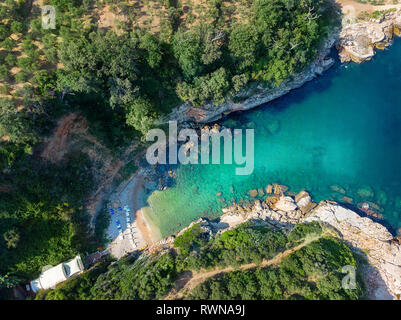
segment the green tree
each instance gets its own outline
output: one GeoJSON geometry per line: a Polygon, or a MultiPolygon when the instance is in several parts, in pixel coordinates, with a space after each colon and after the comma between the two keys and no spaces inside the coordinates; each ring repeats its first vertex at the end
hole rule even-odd
{"type": "Polygon", "coordinates": [[[10,34],[10,32],[7,26],[3,24],[0,24],[0,41],[4,41],[10,34]]]}
{"type": "Polygon", "coordinates": [[[8,51],[11,51],[16,45],[16,44],[15,40],[14,40],[10,38],[6,38],[3,42],[2,40],[1,46],[8,51]]]}
{"type": "Polygon", "coordinates": [[[229,44],[229,49],[237,64],[240,70],[251,66],[255,63],[255,59],[257,56],[257,52],[256,52],[259,39],[257,31],[254,25],[248,24],[240,24],[234,27],[230,35],[229,44]]]}
{"type": "Polygon", "coordinates": [[[24,32],[25,28],[24,24],[21,22],[17,21],[13,21],[11,24],[10,29],[12,33],[16,34],[20,34],[24,32]]]}
{"type": "Polygon", "coordinates": [[[161,45],[158,39],[154,36],[149,33],[146,33],[145,35],[140,38],[140,43],[139,47],[144,50],[145,50],[146,54],[146,59],[148,63],[151,68],[155,68],[159,66],[162,60],[161,45]]]}
{"type": "Polygon", "coordinates": [[[173,48],[174,56],[176,57],[185,77],[190,78],[200,74],[203,69],[201,61],[201,51],[200,40],[197,34],[193,32],[187,32],[179,31],[174,35],[173,42],[173,48]]]}
{"type": "Polygon", "coordinates": [[[15,55],[10,53],[6,56],[5,61],[9,67],[12,67],[16,65],[17,61],[17,59],[15,55]]]}
{"type": "Polygon", "coordinates": [[[22,280],[18,278],[19,277],[8,275],[10,274],[3,275],[5,276],[0,275],[0,289],[7,288],[7,289],[11,288],[15,286],[22,280]]]}
{"type": "Polygon", "coordinates": [[[141,133],[145,135],[153,126],[154,121],[156,117],[156,112],[155,114],[154,108],[152,104],[149,100],[145,98],[139,97],[132,102],[128,107],[128,112],[126,121],[128,125],[132,126],[141,133]]]}
{"type": "Polygon", "coordinates": [[[9,230],[3,234],[3,237],[6,242],[6,245],[8,249],[15,248],[17,247],[20,237],[18,231],[17,233],[16,229],[11,229],[9,230]]]}
{"type": "Polygon", "coordinates": [[[9,75],[7,66],[5,65],[0,65],[0,79],[4,81],[7,81],[9,79],[9,75]]]}
{"type": "Polygon", "coordinates": [[[28,76],[26,72],[22,71],[20,72],[19,72],[15,75],[15,79],[17,83],[23,83],[27,81],[28,80],[28,76]]]}

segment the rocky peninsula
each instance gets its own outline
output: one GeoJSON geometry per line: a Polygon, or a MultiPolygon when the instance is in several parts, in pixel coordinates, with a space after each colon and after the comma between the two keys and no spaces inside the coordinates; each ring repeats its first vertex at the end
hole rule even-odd
{"type": "Polygon", "coordinates": [[[357,63],[361,63],[372,59],[376,53],[376,50],[383,50],[390,45],[395,36],[401,36],[401,8],[391,8],[380,11],[374,11],[377,13],[360,13],[358,20],[352,23],[345,23],[340,33],[338,41],[336,45],[339,51],[339,55],[341,62],[347,62],[352,61],[357,63]]]}
{"type": "MultiPolygon", "coordinates": [[[[361,63],[372,59],[377,50],[383,50],[388,47],[396,36],[401,36],[401,7],[394,5],[385,10],[372,13],[361,13],[354,19],[348,20],[344,16],[341,28],[334,29],[323,43],[315,59],[306,69],[283,82],[277,87],[266,87],[260,84],[253,88],[248,88],[232,98],[228,98],[223,104],[217,105],[210,103],[198,108],[188,102],[176,107],[162,122],[173,120],[182,123],[186,122],[203,123],[213,122],[233,112],[248,110],[269,102],[283,96],[292,90],[300,87],[322,74],[336,63],[329,55],[332,48],[336,46],[341,62],[352,62],[361,63]]],[[[343,11],[347,9],[343,5],[343,11]]]]}

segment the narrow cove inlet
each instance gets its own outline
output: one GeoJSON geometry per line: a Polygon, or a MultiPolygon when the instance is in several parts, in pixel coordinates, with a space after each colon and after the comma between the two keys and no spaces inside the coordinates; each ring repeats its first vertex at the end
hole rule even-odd
{"type": "MultiPolygon", "coordinates": [[[[175,173],[176,179],[174,186],[164,191],[155,191],[146,199],[151,208],[147,218],[160,229],[162,236],[168,236],[200,217],[214,218],[221,214],[221,208],[242,201],[255,199],[250,194],[249,190],[262,189],[265,194],[266,185],[278,183],[289,187],[288,192],[298,192],[304,189],[308,190],[316,201],[325,200],[334,200],[356,208],[367,202],[395,230],[401,226],[401,170],[393,170],[401,165],[401,59],[401,41],[395,41],[394,45],[388,50],[378,54],[373,61],[360,65],[338,63],[321,77],[279,99],[251,111],[235,114],[218,123],[228,128],[255,128],[255,170],[251,176],[236,176],[234,165],[180,165],[175,173]]],[[[265,196],[260,191],[258,196],[265,196]]]]}
{"type": "MultiPolygon", "coordinates": [[[[116,308],[126,306],[130,313],[144,312],[146,318],[204,319],[232,316],[251,319],[274,306],[273,300],[299,300],[401,300],[401,0],[61,0],[0,0],[0,300],[96,300],[98,312],[116,300],[130,300],[116,308]]],[[[292,311],[299,317],[301,303],[291,309],[278,304],[280,314],[292,311]]]]}

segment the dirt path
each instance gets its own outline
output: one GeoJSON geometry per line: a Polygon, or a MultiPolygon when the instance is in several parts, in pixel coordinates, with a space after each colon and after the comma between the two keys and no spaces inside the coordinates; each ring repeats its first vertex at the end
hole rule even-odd
{"type": "Polygon", "coordinates": [[[317,240],[321,238],[323,234],[322,235],[308,239],[301,244],[293,248],[289,249],[277,254],[276,256],[271,259],[267,260],[263,260],[261,264],[252,263],[241,265],[237,270],[232,267],[220,268],[210,271],[206,271],[196,272],[192,271],[192,277],[189,277],[188,272],[181,275],[177,281],[177,287],[170,292],[165,299],[168,300],[174,300],[183,298],[187,294],[191,292],[194,288],[208,279],[217,275],[225,273],[232,272],[238,270],[243,271],[256,268],[264,268],[270,266],[277,265],[285,258],[291,254],[303,248],[312,242],[317,240]]]}

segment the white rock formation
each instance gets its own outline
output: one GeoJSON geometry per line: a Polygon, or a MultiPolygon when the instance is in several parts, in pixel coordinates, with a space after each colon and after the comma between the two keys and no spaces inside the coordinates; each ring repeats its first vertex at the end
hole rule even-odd
{"type": "MultiPolygon", "coordinates": [[[[372,266],[376,268],[388,291],[394,298],[399,299],[401,294],[401,248],[398,241],[393,241],[393,236],[385,227],[378,223],[373,222],[370,218],[362,217],[350,210],[342,207],[336,204],[330,204],[326,203],[319,206],[309,215],[303,221],[321,221],[328,224],[341,233],[343,239],[366,254],[369,262],[372,266]]],[[[375,287],[372,291],[370,295],[377,299],[385,299],[389,297],[384,287],[380,285],[380,281],[376,281],[375,287]]]]}
{"type": "Polygon", "coordinates": [[[375,55],[375,49],[380,48],[382,49],[389,44],[394,35],[400,35],[399,31],[401,27],[401,9],[396,10],[398,11],[385,13],[383,18],[378,20],[360,21],[354,23],[343,25],[337,45],[341,62],[353,61],[359,63],[369,60],[375,55]]]}

